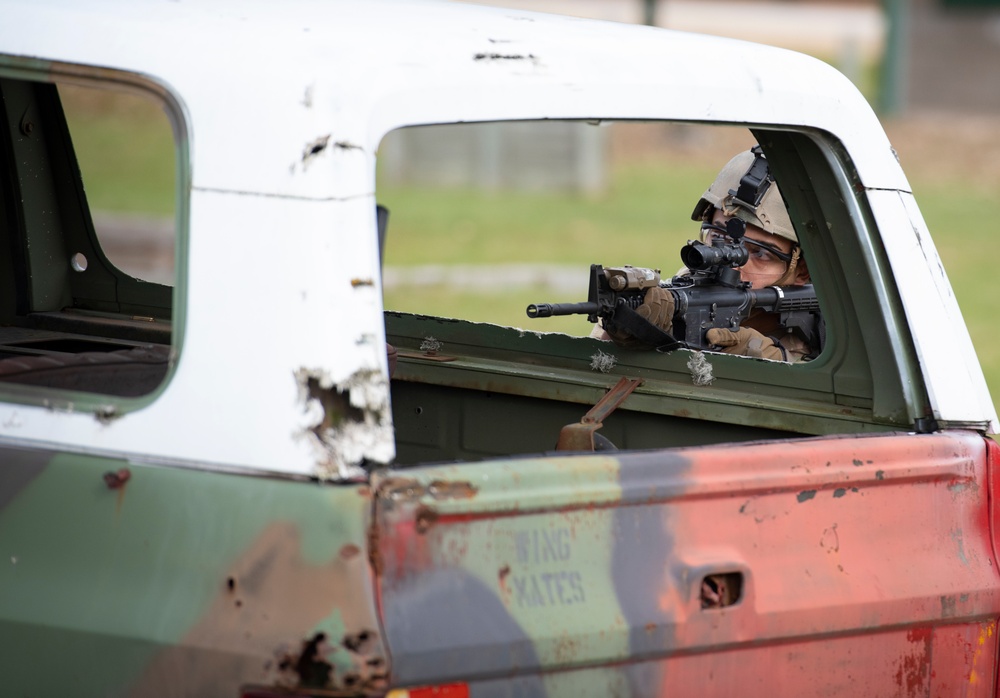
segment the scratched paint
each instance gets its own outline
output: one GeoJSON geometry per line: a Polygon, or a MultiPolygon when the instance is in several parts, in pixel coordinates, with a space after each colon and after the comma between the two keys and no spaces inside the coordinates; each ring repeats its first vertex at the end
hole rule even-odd
{"type": "Polygon", "coordinates": [[[365,478],[365,470],[359,466],[366,459],[388,458],[388,451],[383,446],[391,441],[392,434],[389,417],[388,381],[382,373],[373,370],[357,372],[341,384],[335,384],[326,372],[301,369],[295,375],[304,412],[307,416],[308,431],[303,435],[313,444],[316,455],[315,473],[323,479],[359,480],[365,478]]]}

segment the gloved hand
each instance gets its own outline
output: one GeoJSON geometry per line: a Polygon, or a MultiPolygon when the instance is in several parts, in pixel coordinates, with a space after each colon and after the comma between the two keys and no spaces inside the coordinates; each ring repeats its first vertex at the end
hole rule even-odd
{"type": "MultiPolygon", "coordinates": [[[[671,329],[675,305],[673,295],[665,289],[655,285],[647,290],[641,305],[636,309],[636,313],[657,327],[668,333],[671,329]]],[[[652,348],[626,331],[610,323],[605,323],[605,330],[610,338],[616,345],[627,348],[645,347],[652,348]]]]}
{"type": "Polygon", "coordinates": [[[751,328],[742,327],[735,331],[723,328],[712,328],[707,331],[706,338],[710,344],[720,347],[724,353],[780,361],[786,361],[785,355],[781,348],[774,340],[751,328]]]}

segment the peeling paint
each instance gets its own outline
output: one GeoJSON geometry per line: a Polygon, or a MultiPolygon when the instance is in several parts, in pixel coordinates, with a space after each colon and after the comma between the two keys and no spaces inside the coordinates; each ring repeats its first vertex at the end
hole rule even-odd
{"type": "Polygon", "coordinates": [[[362,466],[366,461],[387,462],[391,456],[392,433],[390,423],[387,379],[381,372],[368,369],[356,372],[345,381],[335,384],[327,372],[320,370],[301,369],[295,373],[301,402],[309,424],[306,435],[317,446],[316,475],[324,479],[361,479],[366,474],[362,466]]]}
{"type": "Polygon", "coordinates": [[[391,478],[382,482],[379,486],[377,492],[377,496],[390,502],[403,502],[416,500],[425,494],[425,487],[418,481],[414,479],[402,478],[391,478]]]}
{"type": "Polygon", "coordinates": [[[478,488],[471,483],[466,481],[453,481],[435,480],[428,486],[427,491],[433,498],[438,500],[449,499],[470,499],[475,497],[478,492],[478,488]]]}
{"type": "Polygon", "coordinates": [[[591,356],[591,361],[590,366],[591,370],[607,373],[613,369],[617,363],[617,359],[614,355],[608,354],[600,350],[598,350],[595,354],[591,356]]]}
{"type": "Polygon", "coordinates": [[[932,632],[927,628],[916,628],[908,632],[907,638],[912,645],[912,652],[899,658],[895,678],[897,686],[905,691],[904,695],[915,695],[928,694],[930,689],[929,682],[932,674],[931,670],[932,632]]]}
{"type": "Polygon", "coordinates": [[[426,336],[419,346],[420,351],[429,354],[437,353],[443,346],[444,343],[432,336],[426,336]]]}
{"type": "Polygon", "coordinates": [[[108,425],[122,416],[116,405],[102,405],[97,408],[94,413],[96,420],[103,425],[108,425]]]}
{"type": "Polygon", "coordinates": [[[712,384],[714,381],[713,367],[702,352],[698,351],[693,353],[687,363],[687,367],[691,374],[692,378],[692,383],[697,386],[704,386],[712,384]]]}
{"type": "Polygon", "coordinates": [[[964,534],[962,529],[956,529],[951,531],[950,535],[952,540],[955,544],[957,549],[957,554],[960,561],[964,566],[968,567],[970,563],[966,555],[964,543],[964,534]]]}
{"type": "Polygon", "coordinates": [[[383,690],[387,678],[384,672],[385,660],[380,656],[365,656],[374,649],[377,633],[368,629],[344,635],[339,645],[334,644],[331,633],[325,630],[318,630],[310,637],[300,643],[297,650],[282,647],[276,654],[276,666],[278,674],[275,683],[282,690],[294,690],[303,688],[341,691],[362,689],[366,692],[383,690]]]}

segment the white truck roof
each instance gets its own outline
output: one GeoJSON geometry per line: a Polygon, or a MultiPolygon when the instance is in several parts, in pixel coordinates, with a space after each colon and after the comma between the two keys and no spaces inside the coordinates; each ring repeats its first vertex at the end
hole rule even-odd
{"type": "MultiPolygon", "coordinates": [[[[7,69],[46,70],[65,78],[103,76],[128,81],[131,73],[157,86],[175,104],[191,198],[179,224],[193,230],[187,292],[210,295],[219,270],[237,275],[261,261],[248,249],[240,267],[229,251],[241,230],[208,229],[224,197],[239,196],[258,219],[273,215],[275,236],[314,225],[314,218],[341,202],[374,203],[375,153],[384,134],[404,125],[521,119],[676,120],[783,127],[829,134],[847,149],[863,187],[899,201],[886,205],[913,215],[909,186],[875,114],[851,82],[827,64],[802,54],[735,40],[636,26],[429,0],[246,1],[14,0],[5,3],[0,32],[0,64],[7,69]],[[265,204],[276,199],[317,205],[282,218],[265,204]]],[[[185,344],[180,366],[159,403],[180,405],[199,392],[220,411],[237,409],[242,424],[275,418],[266,405],[225,405],[226,388],[247,379],[198,357],[227,341],[232,329],[270,312],[275,335],[318,315],[352,330],[349,337],[330,328],[317,329],[328,354],[305,355],[296,347],[271,346],[286,375],[312,365],[326,384],[345,385],[358,370],[376,368],[384,330],[365,309],[332,313],[333,292],[288,314],[284,309],[303,290],[292,288],[224,328],[193,306],[186,311],[185,344]],[[205,371],[215,377],[216,386],[204,386],[205,371]]],[[[997,420],[972,345],[930,238],[914,227],[883,240],[911,325],[935,416],[942,424],[997,426],[997,420]]],[[[174,427],[203,435],[190,445],[156,432],[155,415],[138,414],[113,426],[125,441],[115,442],[106,426],[61,414],[60,436],[53,438],[50,418],[20,408],[18,436],[58,441],[90,434],[96,451],[128,442],[167,459],[269,468],[278,463],[291,473],[314,474],[316,457],[303,446],[254,443],[255,433],[240,432],[240,448],[220,444],[221,421],[193,416],[174,427]]],[[[374,240],[342,254],[343,267],[355,278],[379,277],[374,240]]],[[[346,460],[391,458],[391,436],[377,430],[358,438],[346,460]]],[[[254,293],[256,279],[237,283],[230,293],[254,293]]],[[[294,278],[320,273],[306,262],[294,278]]],[[[340,225],[361,214],[353,211],[333,217],[340,225]]],[[[320,245],[320,230],[302,234],[320,245]]],[[[887,226],[902,220],[881,213],[887,226]]],[[[379,303],[376,283],[369,302],[379,303]]]]}

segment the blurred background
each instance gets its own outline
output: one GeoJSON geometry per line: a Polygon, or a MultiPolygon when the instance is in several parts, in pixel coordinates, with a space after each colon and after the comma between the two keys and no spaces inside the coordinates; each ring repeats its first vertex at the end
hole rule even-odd
{"type": "MultiPolygon", "coordinates": [[[[584,300],[588,263],[661,265],[668,276],[673,273],[675,252],[652,261],[646,240],[661,233],[679,241],[697,234],[689,218],[693,204],[724,162],[751,142],[746,130],[708,136],[695,127],[658,125],[621,130],[569,127],[549,130],[541,144],[518,152],[509,145],[522,139],[500,129],[478,134],[424,130],[424,139],[411,139],[405,131],[390,135],[379,152],[379,200],[391,209],[385,280],[386,307],[526,326],[523,311],[526,302],[584,300]],[[568,178],[559,185],[506,180],[494,168],[480,181],[468,173],[499,158],[550,157],[564,143],[584,154],[567,165],[568,178]],[[453,183],[452,192],[421,186],[433,169],[437,183],[453,183]],[[446,146],[454,154],[451,164],[421,154],[444,152],[446,146]],[[406,169],[419,162],[419,177],[406,169]]],[[[750,40],[808,53],[838,68],[859,87],[879,116],[907,174],[947,270],[994,395],[1000,403],[1000,334],[995,317],[1000,289],[992,256],[997,225],[990,214],[1000,180],[1000,7],[1000,0],[459,0],[465,2],[664,27],[750,40]]],[[[171,126],[159,109],[135,99],[96,97],[67,87],[63,94],[90,199],[111,259],[136,276],[170,284],[173,277],[174,160],[171,126]]],[[[580,318],[530,329],[586,334],[590,327],[580,318]]]]}

